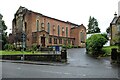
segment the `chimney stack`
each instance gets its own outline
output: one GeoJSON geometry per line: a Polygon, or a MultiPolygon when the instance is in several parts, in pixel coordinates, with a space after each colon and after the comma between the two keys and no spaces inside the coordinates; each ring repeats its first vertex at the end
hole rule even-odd
{"type": "Polygon", "coordinates": [[[117,17],[117,13],[115,11],[114,17],[117,17]]]}

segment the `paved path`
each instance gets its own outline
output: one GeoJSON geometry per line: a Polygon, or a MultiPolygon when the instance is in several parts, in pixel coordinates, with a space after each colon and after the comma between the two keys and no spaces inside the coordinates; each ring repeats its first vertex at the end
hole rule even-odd
{"type": "Polygon", "coordinates": [[[110,58],[108,57],[109,58],[105,58],[97,59],[92,57],[86,54],[86,49],[84,48],[79,48],[77,49],[69,49],[68,52],[68,63],[70,63],[70,66],[80,66],[93,67],[106,67],[104,66],[109,67],[113,66],[110,64],[110,58]]]}

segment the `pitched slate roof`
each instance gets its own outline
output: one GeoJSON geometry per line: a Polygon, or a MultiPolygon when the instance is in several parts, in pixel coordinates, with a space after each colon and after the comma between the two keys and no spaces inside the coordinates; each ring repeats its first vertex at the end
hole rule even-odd
{"type": "Polygon", "coordinates": [[[114,17],[111,23],[112,24],[116,24],[116,23],[118,19],[118,17],[114,17]]]}
{"type": "Polygon", "coordinates": [[[33,13],[44,16],[45,17],[56,20],[62,22],[76,26],[80,26],[80,25],[67,21],[60,20],[52,17],[47,16],[37,12],[31,11],[33,10],[28,10],[27,8],[20,6],[19,8],[16,13],[20,10],[19,9],[21,9],[22,8],[27,10],[33,13]]]}

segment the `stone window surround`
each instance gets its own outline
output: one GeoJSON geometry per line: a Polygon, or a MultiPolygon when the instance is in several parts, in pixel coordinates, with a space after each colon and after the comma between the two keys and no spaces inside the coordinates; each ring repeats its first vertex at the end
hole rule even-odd
{"type": "Polygon", "coordinates": [[[40,31],[40,20],[38,19],[36,19],[36,31],[40,31]]]}

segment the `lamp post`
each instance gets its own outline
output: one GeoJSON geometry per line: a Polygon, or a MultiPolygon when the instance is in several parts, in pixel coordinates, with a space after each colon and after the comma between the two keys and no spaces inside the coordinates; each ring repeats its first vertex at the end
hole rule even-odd
{"type": "Polygon", "coordinates": [[[24,55],[25,44],[26,38],[25,27],[23,19],[22,20],[22,45],[23,57],[23,62],[25,58],[24,55]]]}
{"type": "Polygon", "coordinates": [[[22,32],[22,45],[23,57],[23,62],[24,60],[24,46],[25,48],[24,41],[25,38],[24,37],[24,32],[22,32]]]}

